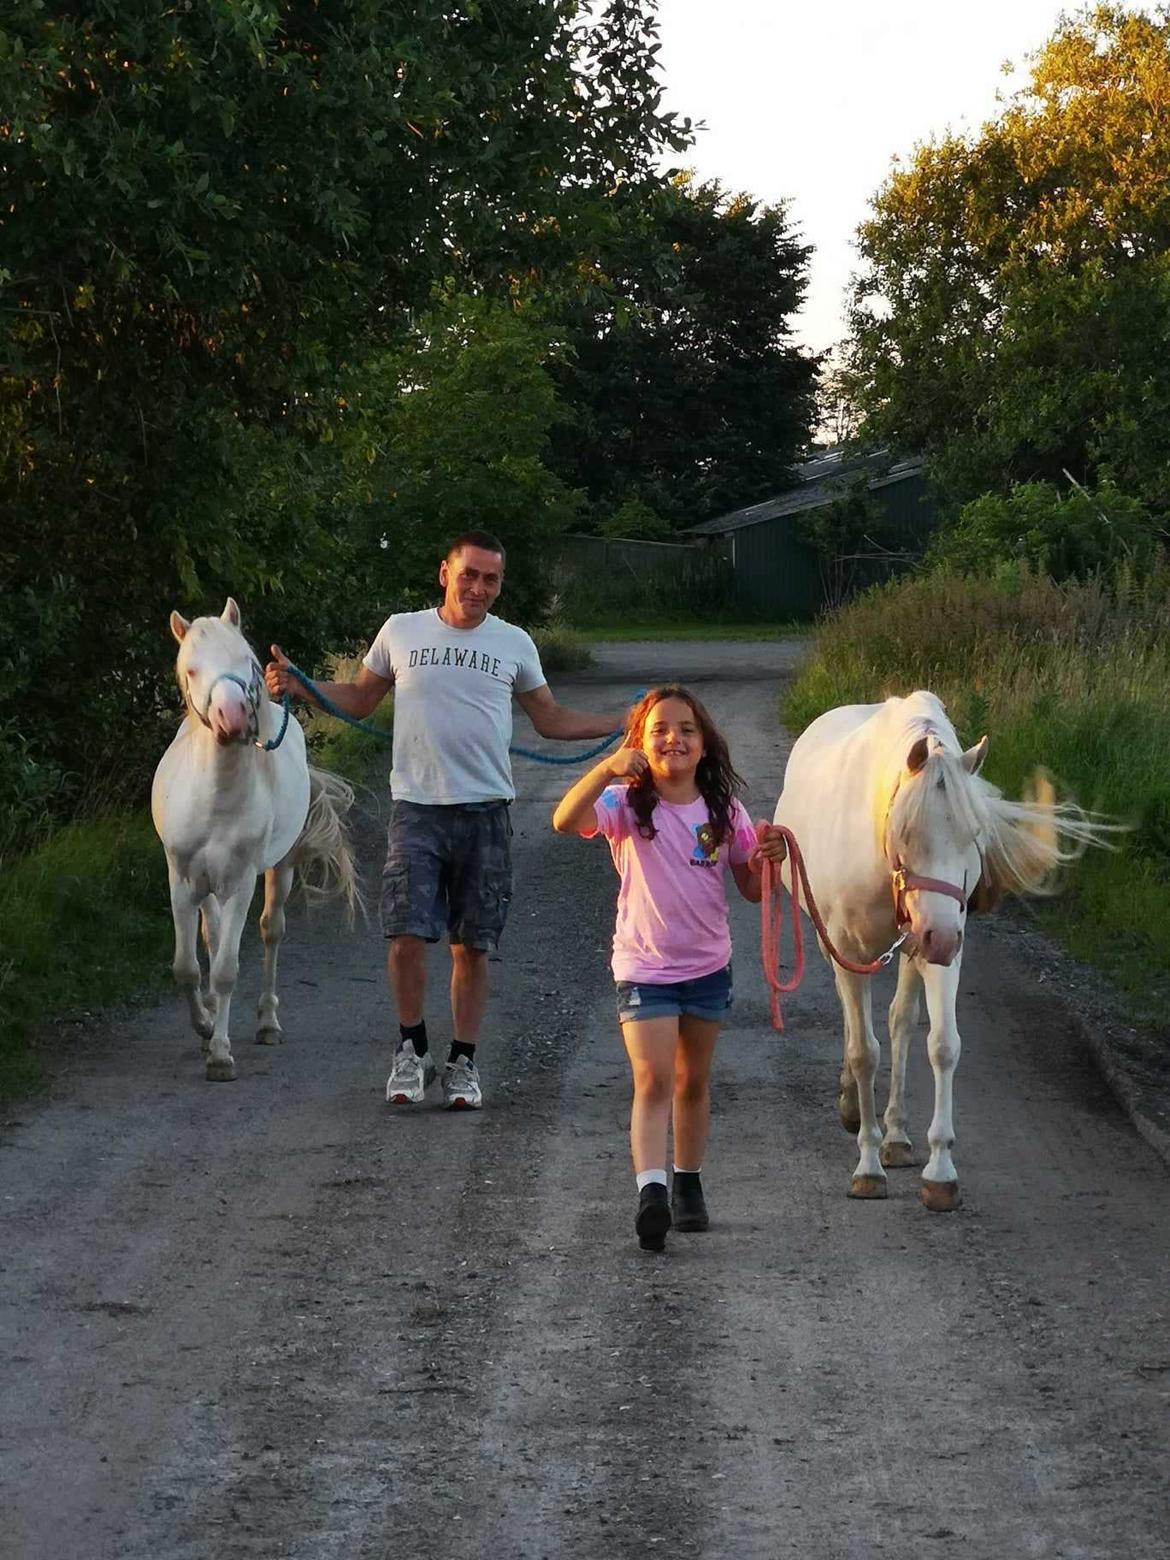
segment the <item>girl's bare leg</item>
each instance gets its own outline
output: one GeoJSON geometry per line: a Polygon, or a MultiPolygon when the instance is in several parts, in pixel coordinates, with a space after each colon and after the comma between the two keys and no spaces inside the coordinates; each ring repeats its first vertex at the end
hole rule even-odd
{"type": "Polygon", "coordinates": [[[676,1052],[679,1044],[679,1018],[669,1016],[622,1024],[622,1032],[633,1075],[634,1094],[631,1112],[630,1140],[635,1175],[647,1170],[665,1170],[667,1163],[667,1132],[674,1088],[676,1052]]]}
{"type": "Polygon", "coordinates": [[[709,1082],[714,1051],[719,1031],[719,1022],[685,1015],[679,1019],[679,1041],[675,1057],[673,1108],[674,1163],[681,1170],[698,1170],[702,1167],[708,1134],[710,1105],[709,1082]]]}

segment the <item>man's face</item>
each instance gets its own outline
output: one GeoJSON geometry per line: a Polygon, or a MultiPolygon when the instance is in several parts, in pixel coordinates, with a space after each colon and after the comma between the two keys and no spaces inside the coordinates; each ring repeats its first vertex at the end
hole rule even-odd
{"type": "Polygon", "coordinates": [[[503,577],[503,559],[499,553],[467,545],[441,564],[439,579],[444,589],[443,618],[450,626],[473,628],[481,624],[500,593],[503,577]]]}

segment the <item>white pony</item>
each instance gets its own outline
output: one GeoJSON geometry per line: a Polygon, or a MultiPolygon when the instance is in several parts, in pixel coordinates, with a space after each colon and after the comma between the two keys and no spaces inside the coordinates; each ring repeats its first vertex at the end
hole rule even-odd
{"type": "Polygon", "coordinates": [[[152,789],[152,817],[167,856],[175,937],[174,976],[189,1003],[192,1024],[202,1041],[208,1080],[229,1081],[237,1076],[228,1032],[231,1001],[238,974],[240,939],[259,873],[265,874],[265,903],[259,926],[265,950],[256,1042],[273,1045],[282,1039],[275,988],[278,951],[285,929],[285,904],[294,876],[317,864],[324,882],[305,888],[316,897],[339,892],[352,913],[358,895],[343,818],[353,803],[353,791],[339,778],[308,766],[302,728],[291,718],[278,744],[284,713],[265,696],[260,664],[241,633],[239,606],[229,597],[221,617],[201,617],[189,622],[173,611],[169,623],[179,648],[175,672],[187,706],[187,716],[156,769],[152,789]],[[209,964],[207,993],[202,993],[196,939],[200,918],[209,964]]]}
{"type": "Polygon", "coordinates": [[[805,858],[811,892],[834,948],[852,963],[868,963],[906,932],[889,1019],[891,1076],[884,1135],[877,1125],[874,1088],[880,1048],[872,1024],[871,977],[833,965],[845,1030],[839,1109],[845,1129],[856,1133],[860,1153],[849,1195],[868,1199],[886,1197],[886,1168],[916,1163],[906,1128],[905,1081],[907,1049],[924,987],[929,1021],[928,1052],[935,1079],[935,1102],[920,1196],[931,1211],[951,1211],[960,1202],[953,1150],[952,1083],[961,1048],[955,1013],[967,908],[974,893],[977,908],[987,908],[1003,892],[1050,892],[1055,871],[1091,844],[1103,844],[1113,828],[1071,804],[1054,804],[1050,786],[1034,800],[1013,803],[978,775],[987,751],[987,737],[964,753],[939,698],[921,690],[880,704],[839,707],[814,720],[793,746],[774,820],[792,830],[805,858]]]}

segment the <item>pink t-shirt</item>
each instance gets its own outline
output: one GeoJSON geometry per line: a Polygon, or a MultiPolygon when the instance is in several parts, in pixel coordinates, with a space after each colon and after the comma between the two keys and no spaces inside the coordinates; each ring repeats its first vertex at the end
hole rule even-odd
{"type": "Polygon", "coordinates": [[[659,799],[652,816],[657,833],[652,841],[638,833],[636,817],[626,798],[627,786],[609,786],[595,802],[596,831],[606,838],[620,879],[612,962],[615,980],[671,983],[703,977],[725,967],[732,956],[724,879],[729,863],[745,863],[756,844],[755,832],[743,804],[734,801],[731,814],[732,834],[729,842],[716,846],[711,840],[708,807],[702,798],[687,804],[671,804],[659,799]]]}

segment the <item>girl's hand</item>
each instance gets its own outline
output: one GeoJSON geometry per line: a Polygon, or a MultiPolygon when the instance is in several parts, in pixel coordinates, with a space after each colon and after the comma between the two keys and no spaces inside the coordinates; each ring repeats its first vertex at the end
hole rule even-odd
{"type": "Polygon", "coordinates": [[[636,780],[647,772],[648,760],[644,752],[637,748],[621,747],[607,759],[608,773],[615,779],[627,778],[631,780],[636,780]]]}
{"type": "Polygon", "coordinates": [[[783,862],[787,855],[787,846],[782,830],[777,826],[760,819],[756,825],[757,849],[758,854],[777,865],[783,862]]]}

